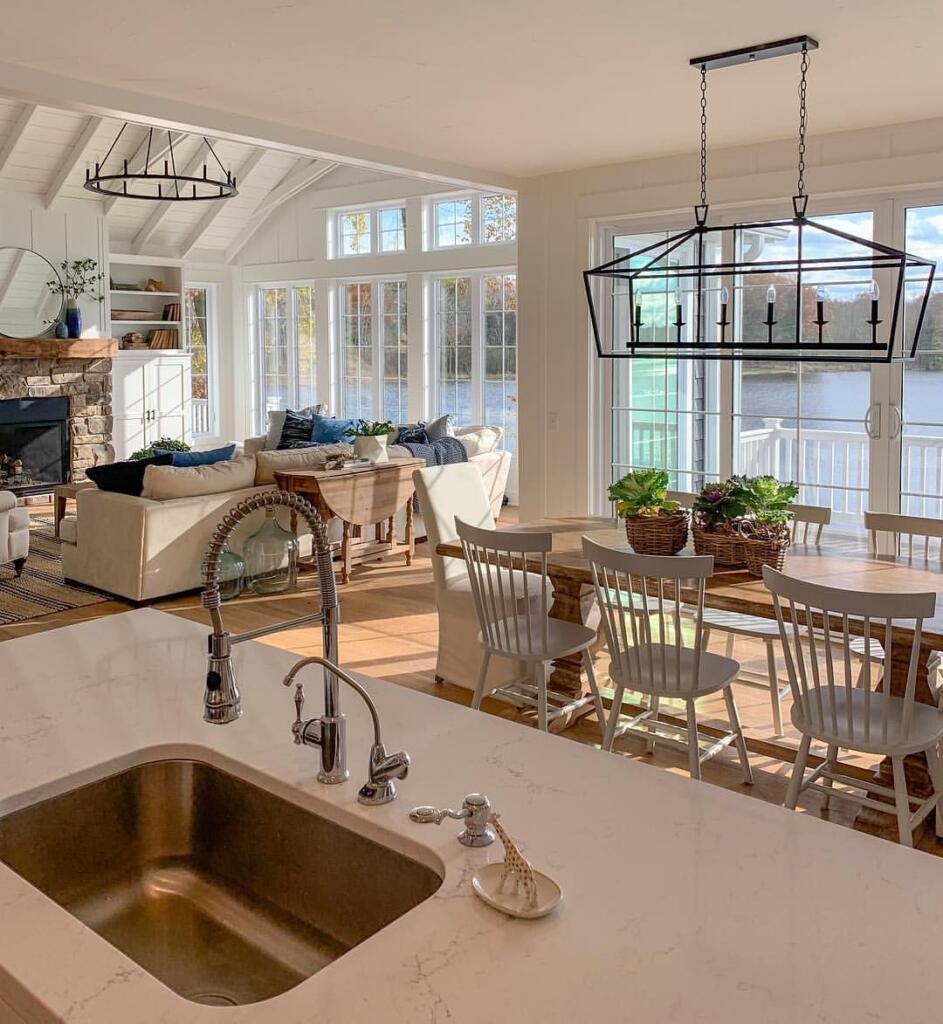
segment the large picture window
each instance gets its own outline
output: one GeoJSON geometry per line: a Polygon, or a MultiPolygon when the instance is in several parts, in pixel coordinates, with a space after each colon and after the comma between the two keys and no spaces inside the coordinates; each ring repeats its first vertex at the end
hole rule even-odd
{"type": "Polygon", "coordinates": [[[316,399],[316,367],[314,290],[312,284],[295,284],[260,286],[257,293],[260,369],[261,403],[263,411],[305,407],[314,404],[316,399]]]}
{"type": "Polygon", "coordinates": [[[194,438],[214,436],[218,433],[217,420],[215,349],[216,326],[215,286],[211,284],[195,284],[185,289],[184,319],[186,348],[191,354],[191,430],[194,438]]]}
{"type": "Polygon", "coordinates": [[[368,419],[388,419],[396,423],[407,422],[408,387],[407,368],[407,287],[405,280],[344,282],[340,284],[341,358],[341,392],[342,416],[368,419]]]}
{"type": "Polygon", "coordinates": [[[435,278],[434,285],[435,373],[435,414],[451,413],[459,425],[482,423],[506,428],[502,446],[516,452],[517,440],[517,389],[516,366],[517,318],[517,274],[509,271],[453,275],[435,278]]]}

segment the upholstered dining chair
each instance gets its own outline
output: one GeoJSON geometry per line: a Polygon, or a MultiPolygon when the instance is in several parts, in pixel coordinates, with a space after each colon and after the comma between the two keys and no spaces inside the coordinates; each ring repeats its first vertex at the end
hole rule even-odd
{"type": "MultiPolygon", "coordinates": [[[[475,691],[484,654],[478,642],[479,625],[467,567],[461,558],[444,557],[436,553],[437,546],[444,543],[457,543],[456,516],[477,527],[493,530],[495,523],[491,505],[478,468],[468,463],[430,467],[413,472],[413,479],[421,511],[424,518],[432,563],[436,606],[439,630],[435,676],[437,682],[446,682],[475,691]]],[[[497,686],[518,679],[521,667],[502,660],[490,664],[487,683],[497,686]]],[[[531,602],[539,602],[540,596],[535,582],[531,581],[531,602]]]]}
{"type": "Polygon", "coordinates": [[[17,506],[17,499],[11,491],[1,490],[0,495],[0,565],[12,563],[15,576],[20,577],[29,552],[29,514],[26,508],[17,506]]]}
{"type": "Polygon", "coordinates": [[[753,777],[731,685],[741,669],[735,660],[705,651],[702,623],[705,583],[713,571],[713,556],[664,556],[631,554],[621,550],[614,550],[583,536],[583,555],[590,563],[610,659],[610,676],[615,688],[603,746],[610,751],[617,734],[631,732],[643,738],[650,753],[656,740],[687,750],[691,778],[700,779],[702,763],[732,743],[736,746],[745,783],[752,783],[753,777]],[[702,736],[698,730],[696,701],[722,690],[731,727],[723,736],[702,736]],[[678,730],[665,726],[667,735],[658,732],[661,700],[683,701],[687,722],[686,741],[680,742],[672,734],[678,730]],[[649,708],[637,716],[622,719],[621,710],[625,690],[649,696],[649,708]],[[693,607],[693,622],[687,617],[681,597],[682,587],[694,583],[697,589],[697,600],[693,607]]]}
{"type": "Polygon", "coordinates": [[[605,728],[605,714],[595,677],[591,649],[598,637],[594,628],[549,617],[551,592],[546,558],[552,547],[552,534],[494,530],[475,527],[457,518],[456,527],[468,570],[480,628],[479,641],[484,654],[471,707],[478,709],[484,696],[496,694],[520,706],[536,708],[540,730],[546,732],[551,721],[594,702],[601,733],[605,728]],[[581,653],[591,693],[573,700],[551,694],[547,686],[550,661],[581,653]],[[489,665],[496,658],[521,666],[515,682],[496,686],[487,680],[489,665]],[[527,568],[531,557],[537,562],[538,569],[527,568]],[[521,564],[521,569],[511,569],[513,564],[521,564]]]}
{"type": "MultiPolygon", "coordinates": [[[[832,797],[841,797],[886,814],[892,805],[875,800],[872,794],[893,798],[901,845],[913,846],[912,830],[935,808],[943,795],[943,709],[915,701],[919,646],[924,619],[934,614],[936,593],[869,593],[832,588],[791,577],[766,566],[763,580],[771,593],[793,698],[791,721],[802,737],[786,793],[785,807],[795,809],[801,791],[814,787],[824,792],[826,809],[832,797]],[[890,648],[895,624],[904,624],[913,633],[903,696],[893,696],[889,685],[882,685],[883,668],[866,643],[863,649],[863,680],[855,670],[850,647],[855,636],[879,639],[882,651],[890,648]],[[894,789],[844,773],[837,759],[839,747],[891,758],[894,789]],[[922,801],[908,795],[904,763],[907,754],[926,753],[934,792],[922,801]],[[827,745],[825,761],[806,775],[806,770],[812,739],[827,745]],[[835,790],[836,781],[847,788],[835,790]]],[[[943,835],[943,815],[937,810],[937,835],[943,835]]]]}

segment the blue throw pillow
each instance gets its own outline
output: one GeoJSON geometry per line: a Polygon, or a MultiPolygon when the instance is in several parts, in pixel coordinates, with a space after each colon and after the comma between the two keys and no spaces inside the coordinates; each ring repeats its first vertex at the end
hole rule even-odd
{"type": "Polygon", "coordinates": [[[418,444],[429,444],[429,437],[426,429],[423,424],[417,424],[415,427],[405,426],[399,429],[396,439],[396,444],[405,444],[409,443],[418,444]]]}
{"type": "Polygon", "coordinates": [[[352,443],[354,436],[352,432],[359,421],[358,419],[339,419],[314,415],[310,436],[310,440],[318,444],[339,443],[352,443]]]}
{"type": "Polygon", "coordinates": [[[166,453],[138,460],[129,460],[89,467],[86,471],[86,476],[95,483],[100,490],[125,494],[132,496],[140,496],[143,488],[143,481],[145,470],[149,465],[170,466],[172,462],[171,453],[166,453]]]}
{"type": "Polygon", "coordinates": [[[214,464],[232,459],[236,447],[234,443],[214,450],[183,452],[174,451],[170,452],[160,449],[155,449],[156,455],[170,454],[172,458],[171,466],[176,467],[189,467],[214,464]]]}
{"type": "Polygon", "coordinates": [[[292,447],[294,442],[310,440],[313,423],[313,416],[303,411],[286,410],[285,417],[277,449],[286,449],[292,447]]]}

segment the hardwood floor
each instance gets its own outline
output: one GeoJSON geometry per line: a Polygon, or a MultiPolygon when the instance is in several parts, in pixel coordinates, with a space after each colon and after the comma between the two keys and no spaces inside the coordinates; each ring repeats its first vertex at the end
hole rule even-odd
{"type": "MultiPolygon", "coordinates": [[[[341,611],[339,641],[343,667],[458,703],[469,704],[470,691],[434,681],[437,628],[429,547],[420,543],[412,566],[407,568],[400,559],[356,568],[348,585],[340,587],[341,611]]],[[[752,798],[782,805],[791,766],[789,749],[798,746],[798,736],[788,725],[786,738],[773,737],[768,690],[738,685],[734,688],[751,755],[755,785],[744,786],[734,753],[728,750],[706,763],[701,770],[705,781],[752,798]]],[[[303,576],[300,590],[292,594],[261,597],[248,594],[224,606],[227,628],[237,632],[311,612],[313,579],[303,576]]],[[[47,631],[82,621],[129,610],[134,606],[120,599],[1,627],[0,641],[47,631]]],[[[633,737],[616,740],[617,755],[680,774],[687,774],[686,754],[658,743],[652,756],[633,737]]],[[[835,800],[827,813],[817,793],[803,793],[799,812],[815,814],[843,827],[854,826],[856,809],[849,801],[835,800]]],[[[304,655],[321,652],[320,628],[312,627],[279,634],[259,641],[304,655]]],[[[196,593],[153,601],[151,607],[203,624],[209,621],[196,593]]],[[[765,673],[765,652],[762,645],[738,641],[734,655],[747,670],[765,673]]],[[[598,746],[600,733],[593,715],[564,732],[560,739],[598,746]]],[[[699,720],[706,724],[726,722],[722,697],[699,704],[699,720]]],[[[504,702],[489,700],[483,710],[509,719],[521,718],[523,728],[534,725],[504,702]]],[[[891,816],[877,815],[867,831],[889,838],[896,837],[896,824],[891,816]]],[[[943,856],[943,844],[927,831],[919,840],[919,848],[943,856]]],[[[875,759],[847,756],[843,760],[866,772],[875,759]]],[[[516,522],[515,509],[506,509],[501,525],[516,522]]],[[[51,515],[49,506],[31,505],[32,514],[51,515]]],[[[597,671],[603,673],[606,661],[601,657],[597,671]]],[[[788,722],[788,699],[783,714],[788,722]]],[[[722,637],[715,649],[723,651],[722,637]]]]}

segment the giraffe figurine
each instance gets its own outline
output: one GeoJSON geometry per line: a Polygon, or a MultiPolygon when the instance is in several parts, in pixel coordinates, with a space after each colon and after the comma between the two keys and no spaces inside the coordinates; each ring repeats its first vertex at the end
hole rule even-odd
{"type": "Polygon", "coordinates": [[[494,828],[504,847],[505,857],[502,875],[497,888],[497,892],[503,892],[505,884],[509,879],[513,881],[513,893],[517,894],[523,885],[525,909],[532,910],[537,906],[537,889],[531,865],[522,855],[513,840],[509,837],[499,821],[500,814],[492,812],[488,820],[494,828]]]}

